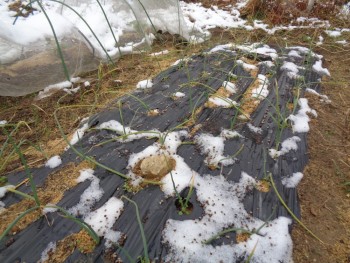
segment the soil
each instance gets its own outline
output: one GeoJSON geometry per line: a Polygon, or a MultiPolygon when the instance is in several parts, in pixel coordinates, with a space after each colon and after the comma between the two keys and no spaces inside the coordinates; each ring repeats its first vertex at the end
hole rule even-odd
{"type": "MultiPolygon", "coordinates": [[[[315,52],[324,55],[324,66],[330,70],[332,77],[322,81],[322,93],[328,96],[333,101],[329,104],[322,102],[317,96],[308,94],[309,104],[319,115],[311,121],[311,130],[308,134],[309,163],[305,170],[303,179],[298,186],[301,209],[301,221],[325,243],[323,244],[312,237],[299,225],[294,225],[292,232],[294,247],[293,256],[295,262],[335,262],[343,263],[350,262],[350,189],[344,184],[350,180],[350,47],[335,44],[334,39],[326,36],[324,44],[318,47],[313,47],[315,52]]],[[[100,67],[98,77],[97,71],[86,74],[85,78],[92,83],[91,87],[82,88],[78,93],[69,95],[64,92],[58,92],[51,96],[39,101],[35,100],[35,94],[18,98],[0,97],[0,120],[6,120],[10,123],[23,123],[13,137],[17,142],[24,141],[21,148],[30,167],[40,166],[51,156],[61,153],[66,145],[54,119],[54,112],[58,109],[57,117],[66,134],[72,134],[79,125],[81,119],[92,114],[109,105],[116,99],[134,88],[138,80],[146,79],[156,75],[180,58],[207,49],[215,44],[231,42],[239,43],[260,41],[275,45],[294,45],[311,46],[310,37],[316,42],[322,31],[317,29],[296,30],[289,32],[279,32],[272,36],[268,36],[262,31],[227,30],[215,29],[211,40],[201,45],[193,46],[180,45],[170,36],[164,35],[163,40],[155,43],[152,52],[157,52],[166,49],[170,51],[169,56],[151,57],[146,54],[125,56],[119,60],[115,67],[100,67]],[[122,81],[116,84],[115,80],[122,81]]],[[[5,176],[11,172],[24,169],[17,156],[9,150],[0,161],[0,175],[5,176]]],[[[350,27],[350,23],[334,19],[334,26],[350,27]]],[[[7,140],[2,130],[0,136],[0,146],[7,140]]],[[[350,33],[343,32],[344,38],[350,38],[350,33]]],[[[68,251],[69,241],[63,250],[68,251]]],[[[51,262],[62,262],[58,258],[51,262]]],[[[228,1],[216,1],[222,4],[228,1]]]]}

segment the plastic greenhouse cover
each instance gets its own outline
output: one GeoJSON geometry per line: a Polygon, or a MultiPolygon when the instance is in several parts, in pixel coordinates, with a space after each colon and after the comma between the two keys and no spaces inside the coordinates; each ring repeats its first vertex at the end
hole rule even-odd
{"type": "MultiPolygon", "coordinates": [[[[155,30],[180,35],[185,39],[189,39],[189,32],[185,24],[178,1],[131,0],[97,1],[92,0],[84,1],[74,1],[70,0],[62,1],[57,0],[43,2],[47,14],[53,26],[62,50],[68,73],[71,78],[96,68],[100,60],[106,61],[115,60],[121,55],[141,51],[147,49],[154,39],[155,30]]],[[[27,17],[21,17],[13,24],[16,12],[10,11],[0,23],[0,96],[20,96],[41,90],[50,85],[61,82],[67,79],[63,69],[55,40],[47,19],[42,11],[41,6],[33,2],[34,12],[27,17]]]]}
{"type": "MultiPolygon", "coordinates": [[[[271,174],[279,193],[293,212],[300,217],[299,204],[295,186],[285,185],[285,180],[295,173],[302,172],[308,160],[307,153],[306,131],[308,119],[304,118],[308,110],[302,97],[306,88],[319,90],[321,75],[310,66],[322,58],[305,48],[293,47],[286,50],[274,49],[268,46],[256,44],[249,46],[225,45],[181,61],[158,75],[152,80],[153,86],[125,96],[113,106],[92,117],[84,124],[85,132],[74,147],[99,162],[128,176],[136,185],[140,178],[134,174],[132,159],[148,157],[162,151],[176,160],[176,167],[173,173],[176,187],[182,196],[186,197],[194,175],[194,191],[189,200],[194,206],[190,215],[180,215],[176,205],[176,198],[168,173],[162,180],[163,186],[149,185],[135,193],[127,192],[124,179],[98,167],[93,172],[103,193],[93,204],[90,212],[97,211],[113,198],[120,200],[122,195],[126,195],[138,204],[148,246],[149,257],[156,262],[244,262],[256,246],[251,262],[287,262],[291,259],[290,216],[280,202],[274,190],[260,191],[255,185],[271,174]],[[231,227],[252,229],[267,220],[268,224],[262,228],[262,235],[254,234],[244,243],[236,243],[236,232],[231,232],[207,244],[201,243],[216,233],[231,227]],[[289,124],[282,129],[276,118],[289,118],[289,124]],[[254,101],[253,110],[248,114],[250,108],[245,107],[249,101],[254,101]],[[228,105],[210,99],[216,98],[232,102],[228,105]],[[300,90],[299,96],[295,95],[296,87],[300,90]],[[302,120],[307,121],[301,126],[297,123],[302,120]],[[291,104],[297,107],[293,110],[289,109],[291,104]],[[299,98],[299,106],[293,103],[299,98]],[[164,142],[164,148],[160,142],[161,137],[164,142]],[[255,93],[259,89],[260,98],[255,93]],[[225,88],[228,93],[221,93],[225,88]]],[[[53,244],[80,229],[77,224],[60,216],[58,212],[46,214],[52,226],[42,217],[14,236],[7,237],[13,241],[0,245],[0,262],[37,262],[49,243],[53,244]]],[[[65,261],[70,262],[109,262],[111,254],[127,263],[126,250],[134,260],[143,255],[143,246],[134,206],[122,198],[122,209],[110,230],[123,234],[127,239],[119,246],[106,246],[107,233],[93,253],[83,254],[76,249],[65,261]]],[[[87,180],[66,191],[58,205],[69,210],[79,203],[82,193],[94,184],[87,180]]],[[[32,169],[36,184],[41,187],[48,175],[68,163],[81,161],[70,147],[61,157],[64,164],[53,170],[46,167],[32,169]]],[[[7,207],[21,199],[10,192],[2,200],[7,207]]],[[[15,185],[26,177],[24,172],[9,176],[9,183],[15,185]]],[[[30,186],[22,185],[18,191],[30,192],[30,186]]]]}

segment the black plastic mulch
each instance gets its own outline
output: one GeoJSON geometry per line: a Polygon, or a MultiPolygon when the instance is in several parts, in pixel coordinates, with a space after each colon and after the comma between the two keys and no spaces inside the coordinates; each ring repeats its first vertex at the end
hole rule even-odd
{"type": "MultiPolygon", "coordinates": [[[[296,215],[300,215],[298,200],[295,188],[285,188],[281,182],[281,178],[303,170],[308,160],[306,133],[293,133],[290,127],[282,132],[282,140],[296,135],[301,138],[297,151],[291,151],[275,161],[267,155],[267,149],[274,148],[277,130],[276,125],[271,116],[276,116],[276,101],[275,84],[279,89],[279,108],[288,116],[287,104],[294,101],[293,87],[302,83],[301,96],[305,88],[319,89],[319,75],[311,70],[314,59],[298,58],[284,56],[288,51],[278,50],[280,57],[275,62],[275,67],[269,68],[264,65],[259,65],[259,74],[269,74],[269,94],[252,115],[250,123],[262,129],[263,133],[259,135],[250,131],[247,127],[247,121],[234,120],[236,113],[236,108],[204,108],[197,117],[194,125],[201,124],[201,128],[197,133],[208,133],[218,136],[223,128],[228,129],[232,128],[240,133],[245,138],[225,140],[225,155],[233,155],[244,145],[242,152],[237,157],[239,161],[222,169],[222,174],[230,181],[239,181],[242,170],[255,178],[260,179],[264,177],[264,158],[266,158],[266,170],[272,173],[279,192],[296,215]],[[304,80],[291,79],[287,76],[287,72],[279,69],[283,61],[292,61],[308,69],[299,71],[304,80]]],[[[236,61],[242,56],[242,52],[221,51],[210,54],[201,54],[193,56],[191,60],[171,67],[153,79],[153,88],[136,91],[130,96],[125,96],[121,99],[123,122],[118,107],[111,107],[88,119],[91,128],[110,120],[116,120],[136,130],[154,130],[165,131],[175,128],[191,116],[194,107],[201,107],[213,92],[222,86],[223,81],[228,80],[228,71],[238,76],[236,82],[239,91],[230,97],[239,103],[242,95],[254,80],[236,61]],[[161,114],[157,116],[147,116],[147,107],[143,106],[140,99],[151,109],[158,109],[161,114]],[[178,91],[185,92],[185,97],[174,100],[172,94],[178,91]]],[[[95,205],[96,210],[112,196],[120,197],[125,194],[138,204],[148,243],[148,251],[151,259],[162,260],[166,254],[167,248],[162,242],[162,231],[166,222],[170,218],[180,220],[199,218],[204,213],[194,193],[191,198],[195,210],[189,215],[179,215],[175,205],[175,197],[166,199],[158,186],[148,186],[136,194],[130,193],[123,189],[124,179],[100,168],[96,168],[95,172],[105,193],[95,205]]],[[[50,227],[43,216],[24,230],[8,238],[11,242],[3,242],[0,246],[0,262],[37,262],[48,243],[61,240],[70,234],[81,230],[78,225],[55,212],[48,215],[53,222],[50,227]]],[[[89,129],[75,146],[96,160],[124,174],[128,172],[127,168],[128,158],[131,153],[139,152],[156,141],[145,138],[129,142],[112,141],[96,148],[96,145],[115,136],[115,132],[104,130],[89,129]]],[[[114,229],[122,232],[127,238],[123,247],[135,259],[143,254],[143,247],[139,227],[137,223],[134,206],[125,201],[123,212],[115,224],[114,229]]],[[[246,210],[259,219],[266,220],[276,206],[272,219],[281,215],[288,216],[287,212],[280,203],[273,190],[266,193],[255,190],[247,194],[244,203],[246,210]]],[[[203,163],[205,156],[201,155],[197,145],[185,144],[178,147],[178,153],[192,169],[202,175],[207,174],[218,175],[221,169],[211,170],[203,163]]],[[[103,239],[92,254],[84,255],[76,249],[66,262],[108,262],[114,252],[127,263],[126,257],[117,247],[106,253],[103,239]]],[[[81,162],[80,158],[70,149],[62,155],[63,164],[54,170],[44,167],[32,170],[37,185],[41,186],[48,175],[69,162],[81,162]]],[[[91,181],[86,181],[67,191],[58,205],[67,209],[78,203],[81,194],[89,185],[91,181]]],[[[25,178],[25,172],[9,175],[9,183],[16,184],[25,178]]],[[[21,199],[17,196],[8,193],[2,201],[8,206],[21,199]]],[[[255,58],[261,61],[272,60],[269,56],[259,55],[255,58]]],[[[29,186],[23,186],[17,190],[30,193],[29,186]]],[[[220,239],[214,243],[220,245],[220,239]]]]}

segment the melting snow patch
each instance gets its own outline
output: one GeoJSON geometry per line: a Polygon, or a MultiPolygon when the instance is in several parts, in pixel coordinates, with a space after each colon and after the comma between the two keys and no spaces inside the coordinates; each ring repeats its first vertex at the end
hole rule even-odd
{"type": "Polygon", "coordinates": [[[282,64],[281,70],[286,70],[287,72],[287,76],[292,79],[296,79],[301,77],[302,76],[298,75],[299,71],[299,69],[305,69],[302,67],[298,66],[292,62],[288,62],[284,61],[283,66],[282,64]]]}
{"type": "Polygon", "coordinates": [[[328,35],[331,37],[337,37],[341,36],[341,31],[339,30],[325,30],[325,31],[327,34],[328,35]]]}
{"type": "Polygon", "coordinates": [[[237,64],[242,66],[244,69],[248,71],[252,70],[256,70],[257,68],[256,66],[251,64],[245,63],[245,62],[241,60],[237,60],[236,62],[237,64]]]}
{"type": "Polygon", "coordinates": [[[281,156],[291,151],[292,150],[296,151],[298,149],[297,142],[300,142],[301,140],[298,136],[294,136],[290,138],[289,138],[282,142],[281,146],[281,150],[278,151],[274,149],[269,149],[269,155],[272,157],[270,158],[276,159],[281,156]]]}
{"type": "Polygon", "coordinates": [[[39,263],[41,263],[46,262],[49,258],[49,253],[54,253],[56,249],[56,242],[50,242],[45,249],[41,254],[41,260],[40,258],[39,263]]]}
{"type": "Polygon", "coordinates": [[[220,232],[230,227],[241,228],[251,231],[258,228],[264,224],[264,222],[256,218],[250,216],[245,209],[242,201],[248,191],[253,188],[255,184],[255,180],[243,171],[239,183],[228,182],[222,177],[205,176],[197,178],[195,185],[198,200],[202,205],[204,210],[204,214],[200,219],[180,221],[169,219],[166,224],[163,234],[164,243],[170,246],[169,253],[166,258],[166,262],[234,262],[241,258],[247,259],[250,254],[252,254],[252,262],[290,262],[292,255],[292,241],[288,231],[288,225],[291,224],[291,220],[284,217],[280,217],[268,223],[267,226],[261,229],[259,234],[252,234],[246,242],[235,244],[229,242],[214,247],[210,244],[204,244],[205,241],[220,232]]]}
{"type": "Polygon", "coordinates": [[[237,92],[237,88],[235,84],[227,81],[224,81],[222,85],[230,94],[233,94],[237,92]]]}
{"type": "Polygon", "coordinates": [[[349,43],[345,40],[339,40],[341,41],[336,41],[337,44],[345,45],[344,46],[348,44],[349,43]]]}
{"type": "Polygon", "coordinates": [[[7,186],[0,187],[0,198],[3,198],[6,194],[7,193],[9,188],[15,188],[15,186],[11,185],[5,185],[7,186]]]}
{"type": "Polygon", "coordinates": [[[259,74],[258,75],[257,79],[258,77],[259,87],[257,88],[252,90],[252,95],[250,95],[254,98],[260,99],[261,100],[267,97],[269,93],[268,87],[269,83],[268,79],[265,75],[259,74]]]}
{"type": "Polygon", "coordinates": [[[1,120],[0,122],[0,126],[3,126],[7,124],[7,121],[5,120],[1,120]]]}
{"type": "Polygon", "coordinates": [[[52,157],[46,162],[45,166],[50,168],[52,169],[57,167],[62,164],[62,160],[61,160],[60,156],[57,155],[52,157]]]}
{"type": "Polygon", "coordinates": [[[322,102],[329,103],[333,102],[327,97],[329,96],[321,94],[314,90],[309,88],[305,88],[307,89],[305,91],[312,94],[316,95],[321,98],[320,101],[322,102]]]}
{"type": "Polygon", "coordinates": [[[238,105],[236,101],[233,101],[233,100],[229,98],[219,97],[210,97],[208,101],[214,104],[219,107],[229,108],[234,106],[238,105]]]}
{"type": "Polygon", "coordinates": [[[227,138],[231,138],[239,135],[235,133],[230,133],[225,129],[219,136],[215,137],[210,134],[203,134],[195,136],[194,140],[196,144],[198,144],[201,150],[201,153],[207,156],[204,162],[209,166],[218,167],[219,163],[225,166],[233,164],[237,160],[229,156],[223,156],[224,150],[224,142],[227,138]]]}
{"type": "Polygon", "coordinates": [[[83,136],[85,132],[89,127],[88,123],[85,123],[81,128],[77,129],[73,135],[71,141],[70,139],[70,144],[73,145],[75,145],[83,136]]]}
{"type": "Polygon", "coordinates": [[[63,89],[72,87],[73,83],[74,83],[80,80],[80,78],[78,77],[76,78],[71,78],[71,80],[70,81],[66,81],[55,84],[50,85],[43,90],[39,92],[39,93],[36,99],[39,100],[48,97],[55,91],[57,91],[63,89]]]}
{"type": "Polygon", "coordinates": [[[248,123],[247,126],[251,132],[252,131],[254,133],[262,134],[263,130],[260,128],[255,126],[250,123],[248,123]]]}
{"type": "Polygon", "coordinates": [[[287,188],[295,188],[299,183],[302,179],[303,178],[303,174],[300,172],[296,172],[298,173],[293,173],[293,175],[289,177],[286,177],[282,178],[282,184],[287,188]]]}
{"type": "Polygon", "coordinates": [[[119,199],[115,197],[111,197],[103,206],[84,217],[84,221],[91,226],[98,236],[103,237],[107,240],[106,244],[105,244],[107,248],[112,246],[113,243],[117,243],[121,236],[120,232],[112,230],[112,227],[119,217],[122,211],[124,206],[123,202],[119,199]]]}
{"type": "Polygon", "coordinates": [[[175,97],[180,98],[185,97],[185,93],[179,92],[177,92],[172,95],[175,97]]]}
{"type": "Polygon", "coordinates": [[[43,208],[42,212],[44,215],[48,213],[52,213],[57,211],[58,209],[54,207],[49,207],[51,206],[55,206],[55,204],[48,204],[43,208]]]}
{"type": "Polygon", "coordinates": [[[78,184],[87,180],[90,180],[91,182],[90,186],[86,189],[80,197],[80,200],[78,204],[68,210],[68,212],[75,216],[80,215],[87,215],[91,210],[94,204],[98,201],[99,201],[102,196],[104,192],[100,185],[99,186],[100,180],[95,176],[94,175],[94,171],[91,169],[85,169],[80,171],[80,175],[77,179],[78,184]]]}
{"type": "Polygon", "coordinates": [[[143,80],[139,82],[138,83],[136,86],[136,88],[141,89],[145,89],[150,88],[154,85],[153,84],[151,79],[146,79],[148,80],[143,80]]]}
{"type": "Polygon", "coordinates": [[[317,60],[319,61],[316,61],[312,67],[313,71],[321,75],[321,76],[326,75],[326,76],[330,76],[330,74],[328,70],[328,69],[322,67],[322,60],[317,60]]]}
{"type": "Polygon", "coordinates": [[[308,105],[308,100],[305,98],[300,98],[298,101],[300,108],[297,114],[295,115],[291,115],[287,118],[292,121],[292,126],[293,132],[297,132],[302,133],[307,132],[309,131],[309,127],[308,123],[310,120],[309,115],[308,117],[307,113],[310,113],[316,117],[317,117],[317,114],[315,110],[311,109],[308,105]]]}
{"type": "Polygon", "coordinates": [[[169,51],[167,50],[162,51],[153,53],[152,53],[149,55],[154,57],[157,56],[164,55],[169,53],[169,51]]]}
{"type": "Polygon", "coordinates": [[[136,130],[132,130],[130,127],[124,126],[122,124],[115,120],[111,120],[101,124],[96,128],[101,129],[105,129],[114,131],[119,135],[124,135],[119,140],[119,141],[126,142],[146,137],[159,137],[160,133],[159,131],[155,130],[148,131],[143,132],[139,132],[136,130]]]}

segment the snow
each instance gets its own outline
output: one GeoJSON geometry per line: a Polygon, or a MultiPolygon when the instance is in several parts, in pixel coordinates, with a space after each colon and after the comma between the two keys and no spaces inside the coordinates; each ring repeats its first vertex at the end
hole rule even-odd
{"type": "Polygon", "coordinates": [[[224,81],[222,85],[225,89],[226,90],[231,94],[233,94],[237,92],[237,88],[235,84],[231,82],[225,81],[224,81]]]}
{"type": "Polygon", "coordinates": [[[338,44],[344,45],[344,46],[348,44],[347,40],[340,40],[335,42],[338,44]]]}
{"type": "Polygon", "coordinates": [[[250,128],[248,129],[254,133],[262,134],[263,130],[260,128],[255,126],[250,123],[247,123],[247,127],[250,128]]]}
{"type": "Polygon", "coordinates": [[[327,97],[329,96],[321,94],[314,90],[309,88],[306,88],[305,92],[307,92],[315,95],[321,98],[320,101],[322,102],[329,103],[333,102],[327,97]]]}
{"type": "Polygon", "coordinates": [[[313,71],[314,71],[322,76],[325,75],[330,77],[330,73],[329,73],[328,69],[322,67],[322,60],[319,60],[315,62],[312,67],[313,71]]]}
{"type": "Polygon", "coordinates": [[[74,132],[72,137],[70,141],[70,145],[75,145],[83,136],[86,131],[89,127],[88,123],[85,123],[82,127],[78,129],[74,132]]]}
{"type": "Polygon", "coordinates": [[[257,77],[259,84],[258,88],[252,90],[252,97],[261,100],[267,97],[269,93],[268,87],[269,83],[268,78],[264,75],[260,74],[259,73],[257,77]]]}
{"type": "Polygon", "coordinates": [[[47,86],[44,90],[40,91],[36,99],[39,100],[48,97],[58,90],[60,90],[72,87],[73,83],[75,83],[81,79],[78,77],[76,78],[71,78],[70,81],[65,81],[47,86]]]}
{"type": "Polygon", "coordinates": [[[297,73],[299,73],[299,69],[304,69],[304,68],[297,65],[292,62],[290,62],[284,61],[283,65],[281,66],[281,70],[283,70],[287,71],[287,76],[292,79],[296,79],[302,77],[297,73]]]}
{"type": "Polygon", "coordinates": [[[87,215],[91,210],[94,204],[98,201],[99,201],[102,196],[104,192],[100,185],[99,186],[100,180],[95,176],[94,175],[94,171],[91,169],[85,169],[80,171],[80,176],[76,179],[77,183],[80,183],[86,181],[86,180],[90,180],[91,182],[90,186],[86,189],[80,197],[80,199],[79,203],[69,209],[68,212],[75,216],[82,215],[87,215]]]}
{"type": "Polygon", "coordinates": [[[45,163],[45,166],[52,169],[57,167],[62,164],[62,160],[61,160],[60,156],[57,155],[52,157],[45,163]]]}
{"type": "Polygon", "coordinates": [[[296,115],[291,114],[287,119],[291,120],[293,132],[297,132],[302,133],[308,132],[310,128],[308,123],[310,119],[307,113],[311,114],[315,117],[317,117],[317,114],[315,110],[311,109],[308,105],[308,100],[305,98],[301,98],[298,100],[298,104],[300,108],[298,111],[296,115]]]}
{"type": "Polygon", "coordinates": [[[0,126],[3,126],[7,124],[7,121],[5,120],[0,120],[0,126]]]}
{"type": "Polygon", "coordinates": [[[154,85],[153,84],[151,79],[146,79],[148,80],[143,80],[139,82],[138,83],[136,86],[136,88],[141,89],[145,89],[150,88],[154,85]]]}
{"type": "Polygon", "coordinates": [[[230,108],[235,106],[238,105],[237,102],[232,100],[233,99],[222,97],[213,96],[209,98],[209,102],[213,103],[214,104],[219,107],[230,108]]]}
{"type": "Polygon", "coordinates": [[[179,92],[177,92],[172,95],[175,97],[180,98],[185,97],[185,93],[179,92]]]}
{"type": "Polygon", "coordinates": [[[287,188],[295,188],[299,183],[302,179],[303,178],[303,174],[300,172],[296,172],[298,173],[293,173],[292,176],[288,177],[286,177],[282,178],[282,184],[287,188]]]}
{"type": "Polygon", "coordinates": [[[15,186],[11,185],[5,185],[7,186],[0,187],[0,198],[3,198],[6,194],[8,191],[8,189],[13,188],[15,188],[15,186]]]}
{"type": "Polygon", "coordinates": [[[269,149],[269,154],[271,158],[276,159],[281,156],[284,155],[293,150],[296,151],[298,148],[297,142],[300,142],[301,140],[298,136],[294,136],[284,140],[281,144],[281,149],[278,151],[274,149],[269,149]]]}
{"type": "Polygon", "coordinates": [[[111,197],[103,206],[96,210],[90,213],[85,217],[84,216],[84,221],[91,226],[98,236],[102,237],[103,235],[107,242],[105,245],[107,248],[111,247],[113,243],[117,243],[121,236],[121,233],[111,229],[119,217],[124,207],[124,203],[119,199],[115,197],[111,197]]]}
{"type": "Polygon", "coordinates": [[[41,259],[40,257],[39,263],[43,263],[47,261],[49,258],[49,253],[54,253],[56,249],[56,242],[50,242],[41,254],[41,259]]]}
{"type": "Polygon", "coordinates": [[[122,124],[115,120],[111,120],[101,124],[96,128],[99,129],[105,129],[110,130],[115,132],[119,135],[121,135],[121,137],[118,141],[128,142],[134,140],[147,137],[159,137],[161,133],[157,130],[152,130],[148,131],[140,132],[136,130],[132,130],[130,127],[124,126],[122,124]]]}
{"type": "Polygon", "coordinates": [[[55,204],[51,204],[49,203],[43,208],[42,212],[44,215],[48,213],[52,213],[57,211],[58,209],[54,207],[50,207],[53,206],[55,206],[55,204]]]}
{"type": "Polygon", "coordinates": [[[248,71],[255,70],[258,68],[254,65],[246,63],[245,62],[241,60],[237,60],[236,62],[237,64],[242,66],[244,69],[248,71]]]}
{"type": "Polygon", "coordinates": [[[325,30],[325,33],[331,37],[337,37],[341,36],[341,31],[339,30],[325,30]]]}
{"type": "Polygon", "coordinates": [[[169,50],[163,50],[163,51],[152,53],[149,55],[155,57],[157,56],[164,55],[169,53],[169,50]]]}
{"type": "Polygon", "coordinates": [[[260,233],[251,235],[248,241],[236,244],[227,242],[222,245],[213,247],[210,243],[206,245],[202,243],[214,235],[229,227],[241,228],[252,231],[259,228],[264,222],[249,215],[245,209],[242,202],[246,192],[252,189],[255,184],[255,180],[243,171],[239,183],[228,182],[221,176],[214,177],[209,175],[196,178],[194,186],[196,189],[197,198],[204,210],[204,215],[198,219],[180,221],[168,219],[163,232],[163,239],[170,249],[165,261],[170,262],[233,262],[242,256],[246,259],[251,253],[256,245],[251,262],[289,262],[292,258],[292,241],[287,228],[291,224],[291,220],[284,217],[280,217],[274,220],[261,229],[260,233]]]}

